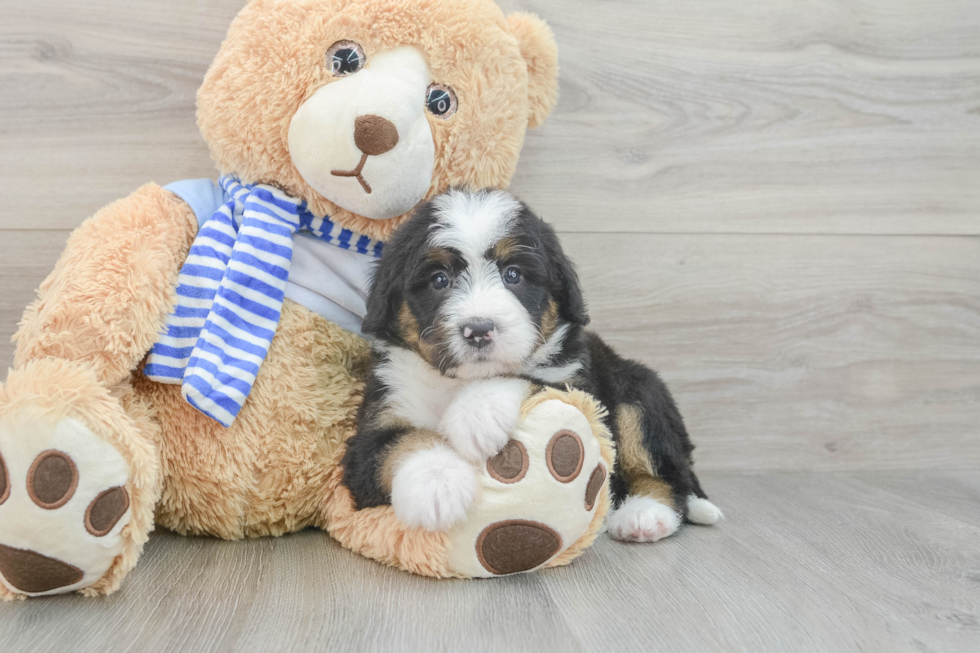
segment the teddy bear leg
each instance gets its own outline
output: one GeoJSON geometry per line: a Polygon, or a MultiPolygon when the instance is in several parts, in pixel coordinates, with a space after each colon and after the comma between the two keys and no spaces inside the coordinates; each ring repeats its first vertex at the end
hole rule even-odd
{"type": "MultiPolygon", "coordinates": [[[[325,527],[342,545],[365,556],[414,573],[438,577],[485,577],[568,564],[595,540],[609,507],[608,470],[612,469],[614,448],[602,420],[603,411],[595,400],[583,392],[545,389],[525,400],[520,409],[520,419],[511,439],[496,456],[475,465],[458,457],[444,457],[445,444],[437,440],[405,456],[398,469],[439,470],[442,480],[450,480],[438,466],[449,461],[460,486],[452,491],[467,507],[464,518],[446,530],[427,530],[423,525],[409,526],[399,519],[392,505],[355,510],[354,501],[342,482],[343,468],[335,469],[328,482],[331,493],[324,516],[325,527]],[[475,496],[467,489],[476,478],[475,496]],[[462,474],[464,464],[470,474],[462,474]]],[[[444,504],[428,501],[430,508],[444,504]]]]}
{"type": "Polygon", "coordinates": [[[475,577],[487,577],[567,564],[591,544],[600,529],[609,505],[608,480],[613,461],[613,448],[602,420],[602,410],[594,399],[582,392],[545,389],[526,400],[521,409],[521,419],[508,444],[496,455],[476,468],[481,493],[467,514],[466,521],[448,530],[448,565],[456,572],[475,577]]]}
{"type": "Polygon", "coordinates": [[[134,566],[152,528],[154,506],[160,494],[159,459],[155,443],[156,427],[149,408],[140,404],[126,381],[109,391],[86,364],[50,358],[33,361],[11,372],[5,384],[0,385],[0,525],[0,599],[63,593],[79,590],[88,595],[107,594],[117,589],[124,575],[134,566]]]}

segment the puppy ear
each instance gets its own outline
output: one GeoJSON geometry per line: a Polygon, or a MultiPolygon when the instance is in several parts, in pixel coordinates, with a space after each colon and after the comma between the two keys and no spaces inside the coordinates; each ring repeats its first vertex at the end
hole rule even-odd
{"type": "Polygon", "coordinates": [[[562,293],[559,300],[559,314],[565,321],[584,326],[590,322],[590,318],[574,266],[563,253],[559,251],[558,273],[560,278],[562,293]]]}
{"type": "Polygon", "coordinates": [[[551,112],[556,104],[558,95],[558,52],[554,36],[549,26],[537,16],[529,13],[515,12],[506,17],[511,30],[517,41],[528,68],[529,101],[529,127],[533,129],[539,126],[551,112]]]}
{"type": "Polygon", "coordinates": [[[393,342],[400,342],[401,336],[398,321],[398,314],[404,300],[408,282],[408,276],[417,266],[425,249],[429,227],[433,220],[433,209],[431,201],[418,207],[410,219],[397,228],[385,245],[383,258],[376,265],[366,307],[367,313],[362,324],[362,333],[393,342]]]}
{"type": "Polygon", "coordinates": [[[563,251],[559,239],[551,226],[542,222],[544,229],[542,234],[544,247],[553,277],[553,285],[557,293],[556,299],[559,306],[559,316],[563,321],[583,326],[589,323],[590,319],[575,267],[563,251]]]}
{"type": "MultiPolygon", "coordinates": [[[[395,260],[384,260],[378,262],[374,269],[374,275],[367,303],[367,313],[362,324],[362,333],[387,340],[393,338],[397,330],[395,326],[396,312],[401,303],[402,291],[402,277],[397,273],[399,266],[395,260]]],[[[392,252],[392,258],[403,258],[392,252]]]]}

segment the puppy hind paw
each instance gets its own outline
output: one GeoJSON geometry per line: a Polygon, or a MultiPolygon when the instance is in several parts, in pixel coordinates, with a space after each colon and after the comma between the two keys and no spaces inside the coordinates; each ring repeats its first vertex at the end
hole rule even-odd
{"type": "Polygon", "coordinates": [[[652,498],[640,496],[629,496],[621,506],[607,518],[607,530],[612,537],[618,540],[636,542],[653,542],[672,535],[680,527],[680,516],[670,507],[652,498]]]}
{"type": "Polygon", "coordinates": [[[412,527],[421,527],[430,531],[442,531],[465,519],[467,511],[475,499],[478,491],[478,486],[473,467],[446,446],[438,446],[411,454],[400,464],[393,478],[391,501],[396,517],[403,523],[412,527]]]}
{"type": "Polygon", "coordinates": [[[687,496],[687,505],[688,511],[687,520],[692,523],[703,525],[713,525],[723,518],[723,514],[720,509],[707,499],[701,498],[694,495],[687,496]]]}

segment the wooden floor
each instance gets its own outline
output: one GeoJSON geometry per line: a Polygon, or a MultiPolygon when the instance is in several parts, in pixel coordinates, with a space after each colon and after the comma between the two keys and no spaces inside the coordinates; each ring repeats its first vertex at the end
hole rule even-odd
{"type": "Polygon", "coordinates": [[[99,600],[70,596],[0,605],[0,633],[5,651],[54,650],[100,653],[107,650],[172,651],[591,651],[606,650],[687,651],[959,651],[975,653],[980,636],[980,472],[707,474],[705,481],[726,505],[727,519],[719,528],[688,526],[667,541],[646,545],[617,543],[605,536],[570,567],[529,575],[477,581],[434,581],[380,566],[341,548],[314,529],[287,537],[234,542],[182,538],[169,532],[154,534],[141,563],[118,594],[99,600]]]}
{"type": "MultiPolygon", "coordinates": [[[[674,390],[693,434],[705,486],[728,516],[718,528],[688,528],[657,546],[628,546],[604,539],[568,569],[486,582],[432,582],[395,572],[344,551],[318,531],[236,544],[157,533],[119,595],[93,601],[76,596],[0,605],[0,645],[5,650],[571,650],[980,651],[980,119],[980,7],[975,0],[763,0],[746,3],[700,0],[500,0],[503,8],[535,10],[552,24],[561,50],[561,101],[554,115],[528,138],[513,188],[558,228],[583,274],[595,328],[621,351],[656,366],[674,390]]],[[[194,93],[242,0],[0,0],[0,366],[13,360],[8,336],[74,227],[98,208],[151,180],[161,183],[215,174],[194,122],[194,93]]]]}

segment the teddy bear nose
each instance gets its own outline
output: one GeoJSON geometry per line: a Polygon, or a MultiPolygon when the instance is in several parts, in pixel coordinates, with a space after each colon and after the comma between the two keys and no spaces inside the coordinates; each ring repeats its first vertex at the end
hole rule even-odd
{"type": "Polygon", "coordinates": [[[382,154],[391,150],[397,145],[399,138],[396,126],[390,121],[378,115],[365,115],[356,117],[354,135],[356,146],[365,154],[374,156],[382,154]]]}

